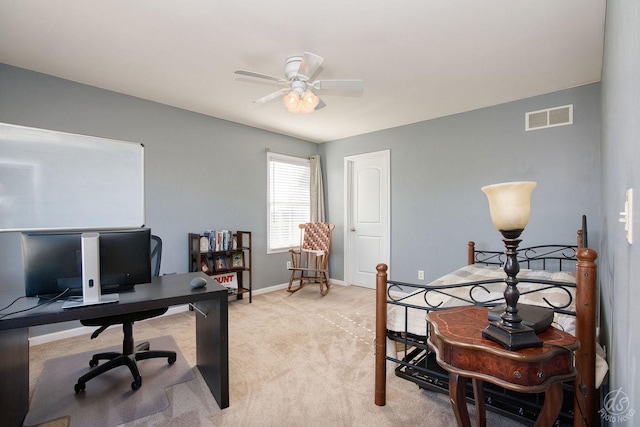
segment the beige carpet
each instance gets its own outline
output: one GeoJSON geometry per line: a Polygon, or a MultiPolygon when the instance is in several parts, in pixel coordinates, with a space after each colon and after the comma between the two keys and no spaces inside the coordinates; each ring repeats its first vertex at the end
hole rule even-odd
{"type": "MultiPolygon", "coordinates": [[[[419,389],[415,384],[396,377],[389,369],[386,407],[374,405],[374,357],[375,291],[363,288],[334,286],[326,297],[320,296],[318,287],[308,286],[293,295],[284,290],[255,296],[251,305],[247,300],[231,302],[229,306],[230,407],[220,411],[199,373],[194,380],[169,388],[167,392],[171,404],[167,410],[124,424],[126,426],[292,426],[441,426],[456,425],[447,396],[419,389]]],[[[195,366],[195,333],[193,311],[149,320],[135,325],[134,334],[138,340],[169,334],[174,337],[190,366],[195,366]]],[[[69,347],[82,351],[102,340],[101,346],[120,343],[120,330],[106,330],[97,340],[79,337],[33,347],[31,377],[34,385],[44,360],[66,353],[69,347]]],[[[518,426],[514,421],[489,413],[487,421],[488,426],[518,426]]],[[[469,408],[473,418],[473,407],[469,408]]]]}

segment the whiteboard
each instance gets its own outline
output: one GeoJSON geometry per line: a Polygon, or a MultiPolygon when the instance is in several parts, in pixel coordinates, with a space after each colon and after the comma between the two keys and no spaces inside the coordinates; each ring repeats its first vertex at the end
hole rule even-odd
{"type": "Polygon", "coordinates": [[[145,226],[144,185],[144,146],[141,144],[0,123],[0,231],[13,231],[63,229],[87,229],[135,228],[145,226]]]}

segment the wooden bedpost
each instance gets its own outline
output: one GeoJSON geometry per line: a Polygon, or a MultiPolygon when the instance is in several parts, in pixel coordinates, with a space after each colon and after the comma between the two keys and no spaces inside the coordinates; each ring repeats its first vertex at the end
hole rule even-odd
{"type": "Polygon", "coordinates": [[[471,265],[475,263],[475,245],[474,241],[469,241],[468,244],[468,258],[467,265],[471,265]]]}
{"type": "Polygon", "coordinates": [[[595,261],[597,257],[597,252],[589,248],[581,248],[577,250],[576,279],[576,311],[581,314],[576,316],[575,335],[580,342],[580,346],[575,355],[575,363],[577,370],[577,376],[575,381],[574,426],[593,426],[596,414],[595,361],[596,319],[596,307],[597,267],[595,261]]]}
{"type": "Polygon", "coordinates": [[[386,342],[387,310],[386,304],[387,294],[387,265],[381,263],[376,266],[377,273],[376,278],[376,321],[375,344],[375,404],[383,407],[386,403],[386,342]]]}

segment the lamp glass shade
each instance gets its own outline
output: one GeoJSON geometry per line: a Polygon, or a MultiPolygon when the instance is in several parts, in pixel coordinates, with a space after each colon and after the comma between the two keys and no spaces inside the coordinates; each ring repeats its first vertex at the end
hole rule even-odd
{"type": "Polygon", "coordinates": [[[300,108],[300,98],[297,92],[293,91],[291,91],[291,92],[284,96],[283,98],[283,102],[289,111],[295,113],[299,112],[300,108]]]}
{"type": "Polygon", "coordinates": [[[525,228],[528,223],[530,215],[530,205],[531,193],[538,183],[529,181],[523,181],[519,182],[510,182],[490,185],[481,188],[487,196],[489,204],[491,218],[494,225],[498,230],[521,230],[525,228]]]}
{"type": "Polygon", "coordinates": [[[306,91],[303,95],[302,98],[306,108],[310,110],[314,110],[318,104],[319,102],[319,98],[314,93],[310,91],[306,91]]]}
{"type": "Polygon", "coordinates": [[[304,113],[310,113],[314,111],[319,102],[319,98],[311,91],[306,91],[301,97],[299,103],[299,112],[304,113]]]}

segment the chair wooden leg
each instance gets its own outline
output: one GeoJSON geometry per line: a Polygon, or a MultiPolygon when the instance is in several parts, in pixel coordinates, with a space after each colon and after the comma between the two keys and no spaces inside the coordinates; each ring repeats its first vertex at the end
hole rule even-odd
{"type": "Polygon", "coordinates": [[[299,279],[295,277],[296,270],[292,270],[292,271],[287,291],[293,293],[299,290],[303,287],[303,279],[302,281],[303,272],[300,271],[300,277],[299,279]],[[298,286],[296,287],[292,287],[295,280],[299,280],[298,286]]]}
{"type": "Polygon", "coordinates": [[[288,286],[287,291],[291,293],[296,292],[302,288],[308,283],[315,284],[319,284],[320,288],[320,292],[322,296],[327,295],[330,289],[330,283],[329,283],[326,271],[317,271],[310,274],[310,272],[306,270],[297,270],[293,269],[291,275],[288,286]],[[298,285],[294,286],[294,281],[298,281],[298,285]]]}
{"type": "Polygon", "coordinates": [[[320,286],[320,292],[322,296],[323,296],[327,295],[330,289],[330,283],[329,283],[325,272],[320,272],[320,282],[319,280],[320,286]]]}

